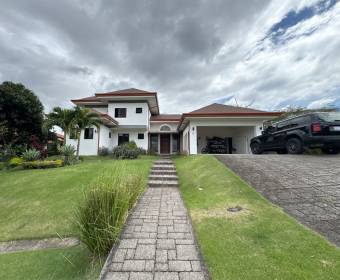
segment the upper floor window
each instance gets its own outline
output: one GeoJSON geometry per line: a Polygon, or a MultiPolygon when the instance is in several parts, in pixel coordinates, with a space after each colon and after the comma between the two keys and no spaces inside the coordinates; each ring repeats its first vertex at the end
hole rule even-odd
{"type": "Polygon", "coordinates": [[[139,107],[140,108],[136,108],[136,114],[141,114],[143,112],[143,108],[139,107]]]}
{"type": "Polygon", "coordinates": [[[126,113],[127,109],[125,108],[115,108],[115,117],[118,118],[126,118],[126,113]]]}
{"type": "Polygon", "coordinates": [[[94,129],[95,128],[85,128],[84,135],[84,139],[93,139],[94,129]]]}
{"type": "Polygon", "coordinates": [[[109,132],[109,138],[113,137],[112,136],[111,132],[109,132]]]}

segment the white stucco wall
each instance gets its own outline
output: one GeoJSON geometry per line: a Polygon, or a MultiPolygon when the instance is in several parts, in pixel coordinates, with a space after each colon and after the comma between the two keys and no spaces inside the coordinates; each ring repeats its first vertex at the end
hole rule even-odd
{"type": "MultiPolygon", "coordinates": [[[[82,155],[97,155],[98,149],[98,132],[97,128],[93,127],[94,128],[94,132],[93,139],[84,139],[84,130],[81,131],[80,140],[79,154],[82,155]]],[[[68,145],[72,145],[76,150],[77,144],[77,140],[75,139],[70,139],[68,134],[67,136],[66,134],[66,144],[68,145]]]]}
{"type": "Polygon", "coordinates": [[[103,125],[101,126],[100,127],[100,134],[99,147],[105,147],[111,150],[112,150],[113,146],[113,139],[114,135],[113,134],[112,129],[109,128],[103,125]],[[109,135],[111,131],[111,138],[109,138],[109,135]]]}
{"type": "Polygon", "coordinates": [[[148,126],[149,124],[149,108],[147,103],[145,102],[142,102],[138,103],[109,103],[108,108],[108,114],[119,122],[119,125],[143,125],[148,126]],[[126,108],[127,110],[126,114],[126,118],[119,118],[115,117],[115,108],[126,108]],[[136,108],[143,108],[143,112],[139,114],[136,113],[136,108]]]}

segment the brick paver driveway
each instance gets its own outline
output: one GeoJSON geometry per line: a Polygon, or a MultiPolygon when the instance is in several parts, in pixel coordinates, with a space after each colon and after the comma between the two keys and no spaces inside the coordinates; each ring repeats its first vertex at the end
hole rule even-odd
{"type": "Polygon", "coordinates": [[[278,205],[301,222],[323,235],[329,240],[340,247],[340,156],[334,156],[283,155],[269,154],[266,155],[220,155],[216,156],[220,161],[224,163],[241,177],[272,202],[278,205]]]}

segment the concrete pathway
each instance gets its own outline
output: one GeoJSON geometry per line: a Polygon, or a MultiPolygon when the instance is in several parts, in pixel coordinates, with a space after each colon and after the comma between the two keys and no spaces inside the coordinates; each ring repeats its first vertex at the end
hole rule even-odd
{"type": "Polygon", "coordinates": [[[129,218],[122,233],[120,242],[111,250],[105,265],[102,271],[100,279],[131,280],[198,280],[209,279],[203,264],[194,236],[192,226],[178,188],[178,181],[175,168],[172,162],[169,158],[163,158],[155,162],[150,174],[149,183],[149,187],[145,193],[141,198],[129,218]]]}
{"type": "Polygon", "coordinates": [[[80,242],[77,238],[71,237],[66,237],[64,238],[50,238],[35,240],[17,240],[4,242],[0,242],[0,254],[5,253],[9,253],[25,251],[30,251],[46,249],[57,248],[63,248],[72,247],[80,244],[80,242]]]}

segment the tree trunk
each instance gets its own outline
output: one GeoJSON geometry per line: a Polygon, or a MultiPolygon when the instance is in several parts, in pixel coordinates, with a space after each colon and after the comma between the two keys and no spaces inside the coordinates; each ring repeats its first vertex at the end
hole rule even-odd
{"type": "Polygon", "coordinates": [[[77,160],[79,160],[79,156],[80,144],[80,140],[81,132],[77,133],[78,138],[77,136],[77,147],[76,156],[77,160]]]}

